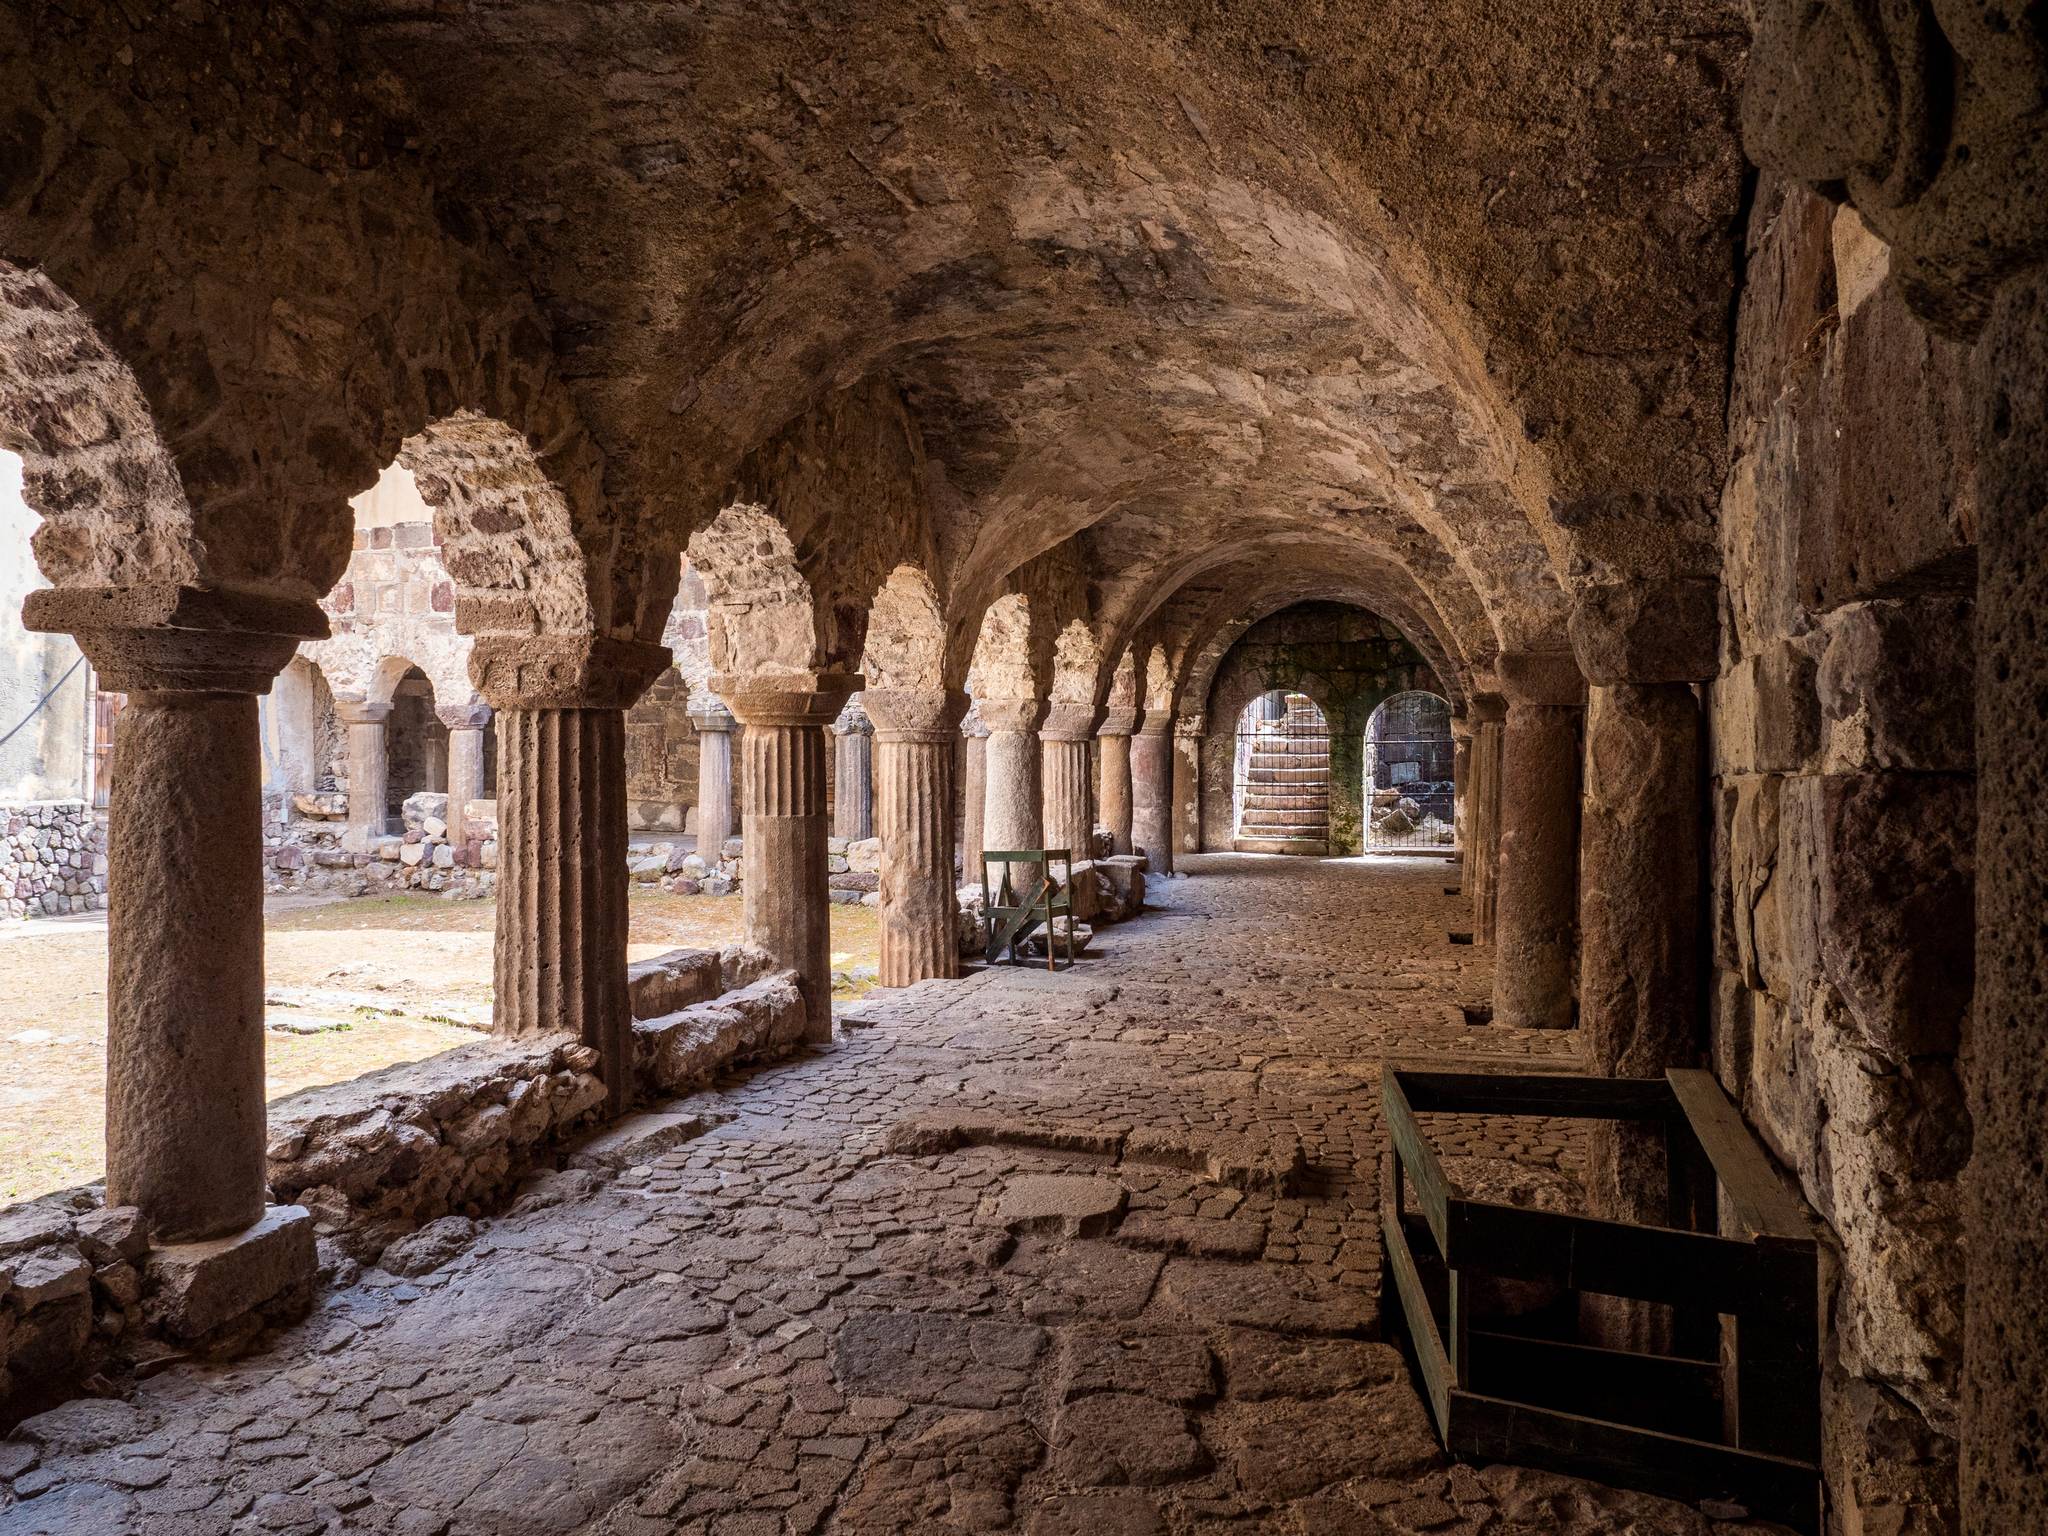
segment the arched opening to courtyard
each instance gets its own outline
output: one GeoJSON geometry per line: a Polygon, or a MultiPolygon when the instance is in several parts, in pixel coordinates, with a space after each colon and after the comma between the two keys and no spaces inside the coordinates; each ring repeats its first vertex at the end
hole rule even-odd
{"type": "Polygon", "coordinates": [[[1427,690],[1409,690],[1389,697],[1374,708],[1367,722],[1364,747],[1364,778],[1366,845],[1368,851],[1448,849],[1456,845],[1457,794],[1450,701],[1427,690]]]}
{"type": "Polygon", "coordinates": [[[1239,851],[1324,856],[1330,851],[1330,726],[1319,705],[1307,693],[1273,688],[1248,701],[1238,715],[1233,773],[1234,847],[1239,851]]]}

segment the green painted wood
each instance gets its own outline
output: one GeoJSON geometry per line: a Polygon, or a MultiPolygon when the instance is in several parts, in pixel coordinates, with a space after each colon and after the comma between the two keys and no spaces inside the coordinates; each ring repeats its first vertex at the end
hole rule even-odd
{"type": "Polygon", "coordinates": [[[1696,1069],[1672,1069],[1665,1076],[1693,1134],[1713,1166],[1717,1180],[1728,1199],[1740,1235],[1812,1248],[1814,1240],[1811,1223],[1804,1209],[1712,1073],[1696,1069]]]}

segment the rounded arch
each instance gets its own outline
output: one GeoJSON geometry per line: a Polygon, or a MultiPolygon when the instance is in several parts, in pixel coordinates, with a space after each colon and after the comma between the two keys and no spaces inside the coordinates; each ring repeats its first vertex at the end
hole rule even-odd
{"type": "Polygon", "coordinates": [[[863,672],[866,688],[924,694],[937,693],[945,687],[946,626],[942,606],[929,576],[916,566],[901,563],[893,569],[873,600],[867,624],[863,657],[863,672]]]}
{"type": "Polygon", "coordinates": [[[1054,658],[1050,697],[1055,704],[1089,705],[1095,702],[1101,685],[1102,653],[1095,631],[1086,621],[1077,618],[1070,621],[1062,628],[1054,642],[1054,658]]]}
{"type": "Polygon", "coordinates": [[[988,606],[975,643],[968,687],[976,699],[1035,699],[1041,696],[1034,653],[1033,615],[1031,598],[1022,592],[1003,595],[988,606]]]}
{"type": "Polygon", "coordinates": [[[1451,701],[1432,689],[1412,688],[1388,695],[1377,704],[1366,721],[1364,748],[1365,843],[1368,850],[1451,846],[1455,841],[1456,791],[1451,701]]]}
{"type": "Polygon", "coordinates": [[[707,635],[712,672],[716,676],[797,676],[819,669],[821,645],[811,588],[799,570],[790,534],[765,506],[755,503],[733,503],[691,537],[687,553],[692,568],[702,577],[707,597],[707,635]]]}
{"type": "Polygon", "coordinates": [[[35,560],[49,582],[58,587],[127,587],[156,581],[184,586],[207,574],[182,479],[159,433],[155,418],[128,364],[117,356],[83,308],[44,273],[0,260],[0,445],[22,457],[24,499],[43,519],[32,540],[35,560]]]}

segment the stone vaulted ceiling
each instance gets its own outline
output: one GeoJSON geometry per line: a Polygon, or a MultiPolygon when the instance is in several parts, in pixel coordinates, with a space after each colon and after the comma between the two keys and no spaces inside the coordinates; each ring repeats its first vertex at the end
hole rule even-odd
{"type": "Polygon", "coordinates": [[[348,12],[362,86],[524,271],[553,330],[561,370],[605,455],[608,498],[674,547],[711,515],[741,456],[829,393],[881,374],[898,388],[923,440],[943,584],[982,603],[1032,554],[1078,536],[1104,641],[1117,646],[1192,580],[1213,591],[1178,603],[1173,622],[1213,630],[1277,590],[1371,593],[1459,671],[1502,649],[1559,649],[1574,587],[1709,569],[1741,170],[1730,118],[1748,30],[1733,2],[1358,0],[1348,4],[835,0],[570,5],[551,3],[364,4],[348,12]]]}

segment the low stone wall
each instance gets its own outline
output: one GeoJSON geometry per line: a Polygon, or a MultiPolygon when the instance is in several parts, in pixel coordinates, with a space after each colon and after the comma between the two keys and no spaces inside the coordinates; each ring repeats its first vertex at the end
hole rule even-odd
{"type": "Polygon", "coordinates": [[[458,844],[449,837],[446,794],[422,792],[404,800],[401,832],[375,838],[362,850],[346,846],[346,796],[338,793],[271,798],[265,808],[265,883],[271,892],[331,893],[355,896],[414,891],[469,897],[487,896],[495,889],[497,860],[496,801],[470,801],[465,812],[464,837],[458,844]]]}
{"type": "Polygon", "coordinates": [[[4,837],[0,837],[0,914],[14,918],[57,916],[105,908],[107,867],[105,836],[95,813],[81,800],[59,800],[0,807],[0,826],[4,826],[4,837]]]}

